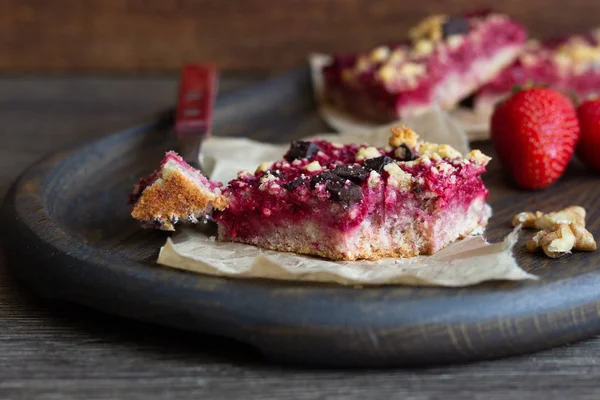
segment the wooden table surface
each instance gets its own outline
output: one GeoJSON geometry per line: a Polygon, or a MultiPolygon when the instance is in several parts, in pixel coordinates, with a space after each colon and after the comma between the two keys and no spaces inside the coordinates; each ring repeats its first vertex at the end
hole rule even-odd
{"type": "MultiPolygon", "coordinates": [[[[172,398],[229,399],[360,399],[463,399],[543,398],[548,399],[600,399],[600,340],[596,339],[532,355],[467,365],[439,367],[415,370],[312,370],[276,366],[263,363],[257,354],[243,345],[224,339],[180,332],[122,319],[72,305],[49,303],[37,298],[8,275],[4,264],[0,262],[0,399],[168,399],[172,398]]],[[[99,137],[116,129],[126,127],[155,112],[172,106],[177,82],[174,78],[79,78],[0,78],[0,197],[4,196],[10,184],[28,165],[47,153],[74,143],[99,137]]],[[[233,90],[249,84],[257,78],[232,76],[222,79],[221,91],[233,90]]]]}

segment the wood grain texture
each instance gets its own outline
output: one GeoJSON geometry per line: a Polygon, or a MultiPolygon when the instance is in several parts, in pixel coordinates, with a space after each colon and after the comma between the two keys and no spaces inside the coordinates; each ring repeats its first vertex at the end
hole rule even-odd
{"type": "MultiPolygon", "coordinates": [[[[600,377],[600,340],[596,339],[531,355],[466,365],[409,370],[304,370],[266,365],[248,348],[229,340],[183,333],[106,315],[79,307],[37,299],[7,274],[4,264],[0,264],[0,399],[139,399],[165,399],[199,397],[207,400],[228,398],[265,399],[323,399],[330,400],[376,398],[405,399],[522,399],[533,398],[556,399],[597,399],[597,383],[600,377]]],[[[99,79],[80,78],[75,80],[35,79],[35,85],[0,79],[1,127],[0,136],[3,146],[10,139],[10,151],[2,151],[1,162],[0,188],[4,192],[10,183],[27,165],[47,152],[59,149],[68,143],[101,136],[108,129],[128,125],[154,111],[156,99],[146,95],[144,87],[162,87],[161,80],[121,80],[101,79],[106,98],[125,98],[122,111],[102,112],[107,100],[83,89],[99,79]],[[59,102],[50,93],[72,93],[59,102]],[[106,114],[112,116],[106,125],[106,114]],[[14,95],[19,101],[11,101],[14,95]]],[[[171,93],[168,81],[164,93],[171,93]]]]}
{"type": "Polygon", "coordinates": [[[506,0],[502,2],[487,0],[425,0],[416,2],[387,0],[230,0],[226,1],[194,0],[91,0],[82,2],[74,0],[3,0],[0,5],[0,71],[40,71],[47,72],[70,71],[154,71],[175,72],[185,61],[201,59],[215,60],[221,68],[240,70],[254,69],[277,71],[304,63],[308,53],[317,51],[326,52],[359,50],[382,42],[397,41],[418,20],[431,13],[441,12],[455,14],[471,9],[492,7],[511,14],[529,27],[532,35],[542,37],[584,30],[596,26],[600,3],[587,0],[571,0],[566,7],[562,0],[506,0]]]}

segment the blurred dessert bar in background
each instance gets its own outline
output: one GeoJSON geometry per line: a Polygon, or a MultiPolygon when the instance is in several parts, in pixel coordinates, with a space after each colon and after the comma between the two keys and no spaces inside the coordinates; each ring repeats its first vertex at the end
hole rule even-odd
{"type": "Polygon", "coordinates": [[[496,103],[506,96],[515,85],[542,84],[576,96],[581,99],[600,94],[600,29],[596,29],[588,33],[543,41],[530,40],[523,51],[514,63],[505,69],[492,81],[480,89],[474,97],[474,108],[477,113],[490,115],[496,103]]]}
{"type": "Polygon", "coordinates": [[[505,15],[489,12],[468,14],[462,17],[450,17],[443,15],[432,15],[410,30],[408,34],[410,39],[403,43],[380,46],[368,52],[349,55],[335,55],[330,64],[324,67],[323,74],[325,85],[325,100],[337,108],[342,109],[360,118],[376,122],[385,122],[416,115],[428,109],[431,105],[436,104],[445,109],[452,109],[462,100],[493,79],[517,58],[526,42],[527,37],[525,29],[517,22],[505,15]]]}

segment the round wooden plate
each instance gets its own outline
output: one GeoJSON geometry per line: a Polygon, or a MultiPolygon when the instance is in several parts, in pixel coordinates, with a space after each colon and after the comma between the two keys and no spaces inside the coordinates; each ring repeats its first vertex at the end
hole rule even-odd
{"type": "MultiPolygon", "coordinates": [[[[157,253],[168,234],[143,230],[130,218],[126,198],[136,179],[155,168],[164,151],[176,146],[168,132],[172,122],[168,116],[78,148],[51,155],[28,169],[12,187],[2,208],[1,227],[10,270],[42,296],[75,302],[111,313],[183,329],[232,337],[256,347],[268,358],[283,362],[345,366],[392,366],[456,362],[520,354],[587,338],[600,332],[600,252],[574,254],[555,260],[524,252],[523,245],[530,233],[523,233],[515,252],[522,267],[540,277],[539,281],[490,283],[461,289],[417,287],[379,287],[362,289],[253,280],[234,280],[199,275],[155,265],[157,253]]],[[[272,80],[255,88],[219,100],[214,132],[225,135],[248,135],[260,139],[286,142],[292,138],[324,130],[312,101],[308,72],[301,71],[272,80]]],[[[534,209],[551,210],[578,203],[587,208],[589,229],[600,234],[600,180],[575,162],[564,178],[547,190],[532,192],[514,190],[504,179],[495,160],[485,178],[494,214],[486,234],[491,241],[498,240],[511,230],[510,219],[515,212],[534,209]]],[[[483,150],[491,152],[489,144],[482,143],[483,150]]]]}

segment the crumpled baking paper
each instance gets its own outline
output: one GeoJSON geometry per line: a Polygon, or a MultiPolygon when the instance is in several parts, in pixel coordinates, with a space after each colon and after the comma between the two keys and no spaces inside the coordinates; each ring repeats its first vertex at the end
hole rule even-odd
{"type": "MultiPolygon", "coordinates": [[[[159,264],[203,274],[236,278],[260,278],[293,281],[327,282],[355,286],[378,285],[422,285],[455,287],[466,286],[492,280],[520,280],[537,278],[519,267],[512,254],[512,249],[517,239],[518,231],[514,231],[502,243],[488,244],[481,235],[470,236],[454,243],[434,255],[403,259],[388,258],[376,261],[353,261],[337,262],[314,257],[267,250],[244,244],[221,242],[196,228],[184,228],[162,246],[158,259],[159,264]]],[[[226,182],[235,177],[238,171],[245,169],[254,170],[261,162],[280,159],[289,146],[262,143],[246,139],[212,137],[205,142],[201,158],[204,171],[212,179],[226,182]]],[[[378,130],[368,136],[358,133],[339,135],[316,135],[339,143],[367,143],[378,146],[385,146],[389,137],[388,130],[378,130]]],[[[443,135],[448,125],[437,126],[440,130],[429,130],[431,124],[437,124],[434,119],[424,119],[416,130],[429,132],[433,135],[443,135]]]]}
{"type": "MultiPolygon", "coordinates": [[[[331,59],[330,55],[314,53],[309,58],[309,62],[314,93],[320,115],[329,126],[339,132],[350,132],[368,134],[378,128],[388,128],[400,122],[394,122],[383,126],[358,119],[325,103],[323,95],[324,85],[322,74],[322,67],[328,64],[331,59]]],[[[470,109],[459,107],[447,113],[434,106],[435,115],[447,124],[447,138],[436,142],[441,143],[448,143],[460,151],[467,153],[468,141],[484,140],[489,138],[488,115],[479,115],[470,109]],[[464,145],[459,142],[464,142],[464,145]]],[[[412,125],[419,122],[424,116],[405,118],[402,123],[414,129],[412,125]]],[[[434,141],[427,138],[428,141],[434,141]]]]}
{"type": "Polygon", "coordinates": [[[178,234],[173,240],[169,238],[159,253],[158,263],[164,265],[176,268],[210,275],[243,278],[260,278],[293,281],[332,282],[344,285],[411,285],[461,287],[492,280],[514,280],[535,279],[535,277],[521,269],[514,260],[511,251],[517,239],[518,231],[513,231],[502,243],[488,244],[481,235],[468,237],[451,245],[432,256],[423,256],[405,259],[384,259],[376,261],[333,261],[307,256],[261,249],[250,245],[217,241],[212,237],[188,227],[178,234]]]}

